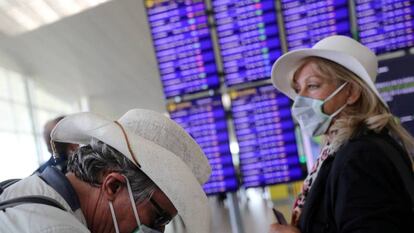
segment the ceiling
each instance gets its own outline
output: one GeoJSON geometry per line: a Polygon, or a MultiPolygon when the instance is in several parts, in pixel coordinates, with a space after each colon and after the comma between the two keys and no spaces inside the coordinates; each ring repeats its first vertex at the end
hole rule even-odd
{"type": "Polygon", "coordinates": [[[117,117],[130,108],[139,107],[151,109],[160,112],[165,112],[164,99],[149,29],[147,23],[145,8],[142,0],[113,0],[56,22],[26,33],[15,36],[0,35],[0,49],[2,53],[0,60],[1,65],[15,69],[33,78],[37,84],[51,92],[60,96],[65,99],[73,100],[82,97],[87,97],[92,111],[107,115],[111,117],[117,117]]]}

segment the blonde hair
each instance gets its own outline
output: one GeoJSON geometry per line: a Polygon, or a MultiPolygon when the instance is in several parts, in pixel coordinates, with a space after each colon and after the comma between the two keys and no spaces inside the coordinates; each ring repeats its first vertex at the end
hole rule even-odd
{"type": "Polygon", "coordinates": [[[295,75],[299,73],[306,64],[313,63],[316,67],[316,71],[326,78],[333,78],[339,85],[346,82],[361,93],[359,99],[353,104],[346,107],[342,112],[340,118],[336,119],[333,125],[331,126],[330,131],[336,131],[336,134],[332,141],[330,141],[331,151],[337,151],[341,145],[342,145],[352,137],[356,135],[361,127],[365,127],[378,133],[383,129],[387,128],[392,136],[399,141],[409,154],[412,161],[414,153],[414,139],[407,130],[403,128],[394,115],[390,112],[389,108],[384,105],[379,98],[364,81],[352,72],[340,65],[332,61],[317,57],[309,57],[304,59],[300,67],[296,70],[295,75]]]}

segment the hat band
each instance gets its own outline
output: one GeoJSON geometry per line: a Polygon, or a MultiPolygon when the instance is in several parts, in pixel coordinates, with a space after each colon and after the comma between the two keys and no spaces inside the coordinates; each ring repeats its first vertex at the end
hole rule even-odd
{"type": "Polygon", "coordinates": [[[140,169],[141,167],[141,166],[136,159],[132,150],[126,133],[124,128],[123,127],[118,121],[114,121],[114,123],[118,125],[120,127],[126,141],[129,152],[130,153],[133,160],[140,169]]]}

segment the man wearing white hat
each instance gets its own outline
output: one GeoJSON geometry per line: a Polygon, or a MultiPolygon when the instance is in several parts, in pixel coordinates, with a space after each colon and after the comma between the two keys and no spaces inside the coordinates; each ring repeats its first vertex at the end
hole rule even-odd
{"type": "Polygon", "coordinates": [[[207,158],[193,139],[179,126],[171,120],[158,113],[141,109],[134,109],[126,113],[117,121],[112,121],[91,113],[80,113],[69,116],[60,121],[51,134],[52,141],[79,144],[83,145],[71,159],[68,165],[68,173],[64,175],[54,168],[47,168],[41,175],[34,175],[19,182],[6,189],[0,197],[0,201],[36,195],[46,197],[58,204],[64,210],[48,205],[42,204],[24,203],[6,209],[0,213],[0,232],[114,232],[119,233],[142,232],[163,232],[165,226],[174,216],[179,215],[184,225],[184,233],[210,233],[210,223],[208,203],[202,186],[209,178],[211,171],[207,158]]]}

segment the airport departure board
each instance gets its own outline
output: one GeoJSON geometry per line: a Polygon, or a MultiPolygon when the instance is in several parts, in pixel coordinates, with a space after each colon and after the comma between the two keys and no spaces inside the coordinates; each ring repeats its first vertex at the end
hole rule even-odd
{"type": "Polygon", "coordinates": [[[289,98],[275,90],[273,86],[268,85],[231,92],[230,95],[232,102],[232,112],[236,134],[239,146],[240,168],[243,184],[246,187],[255,187],[288,182],[298,180],[304,178],[306,174],[305,161],[300,161],[296,141],[294,125],[291,114],[291,102],[289,98]]]}
{"type": "Polygon", "coordinates": [[[223,69],[226,85],[229,86],[252,81],[261,80],[269,78],[272,64],[281,54],[281,50],[277,20],[275,1],[271,0],[212,0],[215,21],[217,28],[218,41],[223,64],[223,69]]]}
{"type": "Polygon", "coordinates": [[[378,54],[388,52],[399,49],[414,46],[414,1],[394,0],[355,0],[356,15],[360,41],[378,54]]]}
{"type": "Polygon", "coordinates": [[[414,136],[414,71],[412,67],[414,63],[414,55],[410,55],[399,58],[382,61],[379,64],[379,74],[376,81],[376,86],[382,96],[389,106],[392,113],[397,116],[404,127],[414,136]]]}
{"type": "Polygon", "coordinates": [[[351,27],[348,0],[281,0],[282,14],[284,23],[287,46],[289,51],[291,50],[310,47],[320,40],[328,36],[335,35],[342,35],[351,36],[351,27]]]}
{"type": "Polygon", "coordinates": [[[212,174],[208,182],[204,185],[204,189],[207,194],[214,194],[237,190],[238,184],[230,150],[227,123],[225,112],[221,100],[221,96],[213,96],[179,103],[177,104],[173,103],[168,105],[168,110],[172,119],[184,128],[195,140],[200,146],[208,158],[212,169],[212,174]]]}
{"type": "Polygon", "coordinates": [[[181,95],[219,87],[219,79],[213,50],[213,46],[208,24],[208,18],[206,14],[206,8],[204,0],[188,0],[184,1],[146,1],[145,3],[154,46],[160,74],[165,96],[168,98],[181,95]]]}

